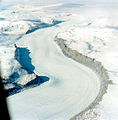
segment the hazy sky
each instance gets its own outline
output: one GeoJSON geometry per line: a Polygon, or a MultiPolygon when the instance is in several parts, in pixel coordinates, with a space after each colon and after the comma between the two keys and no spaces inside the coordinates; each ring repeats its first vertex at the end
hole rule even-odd
{"type": "Polygon", "coordinates": [[[1,1],[5,3],[10,2],[17,2],[15,1],[20,2],[37,2],[46,3],[59,2],[64,2],[62,1],[67,2],[75,2],[79,1],[77,2],[82,1],[80,2],[84,1],[86,1],[90,2],[88,1],[92,2],[90,1],[94,2],[92,1],[96,2],[94,1],[100,2],[98,1],[105,2],[118,2],[118,0],[0,0],[1,1]]]}
{"type": "Polygon", "coordinates": [[[105,2],[106,4],[110,2],[110,3],[113,2],[118,2],[118,0],[0,0],[0,8],[2,5],[6,5],[20,3],[27,3],[25,4],[29,3],[27,4],[33,4],[31,3],[37,2],[41,4],[48,4],[55,3],[59,3],[62,2],[60,3],[67,2],[78,2],[76,3],[83,2],[90,2],[88,3],[95,2],[93,3],[98,2],[105,2]]]}

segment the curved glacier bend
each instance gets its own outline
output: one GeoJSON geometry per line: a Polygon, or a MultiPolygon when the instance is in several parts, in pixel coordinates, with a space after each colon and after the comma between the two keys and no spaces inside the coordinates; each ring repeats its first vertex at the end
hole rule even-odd
{"type": "MultiPolygon", "coordinates": [[[[21,93],[16,95],[9,98],[10,102],[10,105],[11,113],[14,119],[19,118],[23,119],[25,118],[34,119],[34,115],[36,119],[46,120],[50,120],[63,119],[67,120],[73,117],[74,115],[83,111],[93,102],[98,94],[100,88],[100,84],[98,76],[90,68],[86,66],[76,62],[73,60],[68,58],[63,54],[58,46],[53,41],[55,36],[58,32],[58,27],[53,27],[49,29],[43,29],[31,34],[37,36],[36,39],[33,39],[27,36],[26,35],[26,39],[28,37],[28,41],[31,40],[29,43],[29,47],[31,44],[31,48],[29,48],[32,54],[31,55],[33,64],[35,67],[36,71],[39,75],[40,72],[44,73],[41,75],[46,75],[50,76],[50,81],[45,84],[42,84],[42,86],[27,90],[21,93]],[[30,99],[32,94],[32,96],[38,96],[36,97],[32,97],[32,99],[30,99]],[[37,47],[40,48],[36,53],[37,47]],[[40,45],[39,42],[39,35],[40,37],[40,45]],[[27,111],[27,109],[30,109],[31,111],[27,111]],[[26,114],[20,116],[24,113],[28,113],[26,114]],[[20,105],[20,109],[18,106],[16,105],[20,105]],[[95,91],[92,90],[95,89],[95,91]],[[57,30],[54,29],[56,28],[57,30]],[[48,40],[47,38],[48,35],[48,40]],[[56,82],[56,87],[55,85],[56,82]],[[20,110],[20,114],[19,113],[20,110]]],[[[68,49],[65,43],[64,46],[67,50],[68,49]]],[[[20,43],[16,45],[20,46],[20,43]]]]}
{"type": "Polygon", "coordinates": [[[59,39],[56,35],[55,40],[56,42],[61,49],[64,55],[80,63],[85,65],[86,66],[90,68],[94,71],[95,71],[96,75],[99,77],[100,83],[100,89],[98,94],[94,101],[84,110],[76,115],[69,120],[75,120],[80,116],[82,117],[80,117],[81,119],[85,112],[86,112],[90,109],[94,108],[102,99],[103,95],[107,92],[108,85],[110,82],[107,70],[102,65],[101,63],[97,61],[93,58],[93,59],[84,55],[80,53],[75,50],[72,50],[71,47],[70,49],[66,43],[67,40],[60,38],[59,39]]]}

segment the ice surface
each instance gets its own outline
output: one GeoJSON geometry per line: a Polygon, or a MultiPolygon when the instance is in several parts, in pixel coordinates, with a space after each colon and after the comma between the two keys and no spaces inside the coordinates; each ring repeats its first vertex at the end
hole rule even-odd
{"type": "MultiPolygon", "coordinates": [[[[96,59],[101,62],[109,72],[110,79],[116,84],[114,85],[110,85],[107,93],[104,97],[103,101],[99,104],[95,110],[97,115],[94,119],[107,120],[117,120],[118,116],[117,111],[118,111],[117,100],[118,95],[116,91],[118,91],[117,81],[118,75],[118,64],[117,60],[118,56],[117,38],[118,15],[117,4],[111,2],[107,4],[105,2],[101,3],[97,2],[83,2],[69,3],[63,4],[63,0],[59,1],[55,0],[50,2],[55,3],[48,5],[45,0],[43,7],[42,2],[34,3],[28,1],[30,5],[23,4],[21,3],[6,9],[6,7],[4,11],[0,11],[0,50],[1,62],[3,77],[7,79],[10,75],[14,75],[18,83],[24,85],[29,81],[28,86],[33,83],[38,83],[38,80],[35,81],[36,75],[39,76],[48,76],[43,78],[44,82],[47,78],[51,79],[43,85],[30,89],[24,91],[15,95],[8,97],[9,107],[12,119],[19,120],[31,119],[50,120],[64,120],[69,119],[79,112],[87,107],[95,98],[99,90],[99,81],[95,74],[88,68],[82,65],[77,63],[70,59],[65,57],[62,53],[58,46],[53,41],[55,36],[58,35],[58,37],[68,40],[68,46],[72,48],[77,50],[83,54],[96,59]],[[21,67],[24,60],[23,59],[21,63],[14,59],[15,53],[15,49],[14,44],[16,44],[18,48],[25,48],[26,52],[28,50],[31,52],[29,56],[31,57],[32,63],[31,67],[35,66],[32,70],[35,73],[28,75],[28,71],[24,70],[18,71],[21,67]],[[19,73],[20,77],[16,74],[19,73]],[[54,4],[57,2],[59,4],[54,4]],[[33,79],[34,81],[30,81],[33,79]]],[[[11,88],[11,91],[14,86],[8,84],[7,88],[11,88]]],[[[12,4],[16,4],[13,1],[12,4]]],[[[64,2],[69,2],[65,0],[64,2]]]]}
{"type": "MultiPolygon", "coordinates": [[[[40,87],[32,88],[32,90],[25,90],[18,94],[8,97],[10,113],[11,113],[12,119],[35,119],[33,118],[45,120],[48,119],[52,120],[57,119],[69,119],[78,113],[86,108],[96,97],[98,93],[99,89],[99,80],[94,72],[93,72],[88,68],[69,59],[64,56],[59,48],[54,42],[54,38],[57,34],[57,33],[62,31],[62,29],[68,29],[66,28],[71,25],[62,21],[66,20],[73,15],[71,14],[69,15],[64,13],[59,15],[51,14],[49,16],[52,18],[45,17],[36,18],[36,17],[32,19],[31,15],[34,15],[31,12],[31,8],[29,11],[24,8],[21,13],[14,13],[10,11],[5,11],[1,14],[9,21],[7,17],[8,13],[11,18],[15,15],[14,21],[11,20],[13,24],[17,21],[18,24],[19,16],[23,16],[22,20],[20,17],[20,21],[24,20],[27,26],[30,22],[30,27],[26,27],[32,29],[31,25],[35,27],[37,22],[42,23],[39,21],[47,21],[44,23],[50,27],[41,26],[43,29],[34,30],[28,34],[24,30],[22,37],[15,41],[16,47],[14,47],[13,55],[16,59],[13,60],[17,63],[13,73],[10,74],[10,78],[15,78],[12,80],[21,85],[17,87],[15,83],[16,88],[11,88],[10,86],[9,92],[12,92],[21,90],[23,85],[26,87],[33,84],[38,84],[38,80],[35,80],[35,75],[39,75],[41,80],[47,81],[50,77],[50,80],[44,84],[40,85],[40,87]],[[31,74],[27,76],[29,67],[31,68],[31,74]],[[89,95],[91,92],[95,86],[95,91],[93,94],[89,95]],[[86,93],[87,94],[83,97],[80,96],[86,93]],[[32,100],[26,102],[26,104],[24,100],[32,100]],[[29,108],[32,112],[27,111],[29,108]],[[63,27],[66,23],[67,27],[63,27]],[[29,12],[30,16],[25,11],[29,12]],[[21,116],[22,113],[27,113],[25,114],[21,116]],[[60,15],[62,16],[60,21],[60,15]],[[25,56],[22,58],[25,52],[25,56]],[[28,54],[30,50],[30,55],[28,54]],[[87,102],[85,102],[87,98],[87,102]],[[26,99],[25,96],[23,96],[26,95],[26,99]],[[31,61],[32,58],[32,63],[31,61]],[[82,92],[81,91],[82,88],[82,92]]],[[[17,30],[13,27],[8,34],[12,35],[11,31],[14,33],[17,30]]],[[[40,12],[36,10],[36,14],[40,12]]],[[[44,16],[48,14],[44,12],[44,16]]],[[[40,23],[38,27],[40,28],[41,24],[40,23]]],[[[13,40],[9,38],[11,41],[13,40]]],[[[7,54],[8,56],[8,51],[7,54]]]]}

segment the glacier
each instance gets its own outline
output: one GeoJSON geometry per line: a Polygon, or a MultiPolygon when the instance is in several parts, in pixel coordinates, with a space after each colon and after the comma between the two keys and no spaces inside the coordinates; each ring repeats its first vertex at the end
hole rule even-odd
{"type": "Polygon", "coordinates": [[[8,0],[10,2],[6,3],[2,2],[3,5],[7,4],[5,8],[0,10],[0,56],[2,77],[8,81],[4,88],[12,91],[15,87],[15,94],[7,97],[11,119],[16,120],[37,119],[44,120],[65,120],[72,119],[83,120],[87,119],[96,120],[117,120],[117,91],[118,87],[117,86],[117,27],[118,25],[116,12],[117,10],[117,5],[114,1],[106,4],[105,2],[79,1],[71,2],[73,1],[58,1],[54,0],[50,2],[46,2],[39,1],[35,2],[26,0],[23,3],[16,0],[12,1],[8,0]],[[86,111],[83,110],[89,107],[97,97],[100,90],[100,79],[94,70],[65,56],[59,47],[55,42],[55,35],[60,39],[66,40],[66,46],[70,48],[85,56],[90,57],[94,62],[96,58],[96,60],[102,63],[106,70],[111,81],[111,85],[109,85],[107,92],[102,98],[100,103],[91,108],[86,111]],[[74,117],[76,115],[82,112],[84,111],[82,115],[74,117]],[[27,5],[27,1],[30,3],[27,5]],[[40,79],[35,79],[38,77],[40,79]],[[16,92],[18,88],[18,93],[16,92]],[[12,79],[9,81],[8,79],[12,79]]]}

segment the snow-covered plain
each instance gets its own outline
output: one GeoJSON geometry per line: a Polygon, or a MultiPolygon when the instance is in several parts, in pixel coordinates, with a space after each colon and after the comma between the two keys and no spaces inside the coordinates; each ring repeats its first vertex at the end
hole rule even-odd
{"type": "MultiPolygon", "coordinates": [[[[32,59],[32,65],[35,66],[34,72],[33,74],[50,77],[49,81],[37,87],[22,91],[22,92],[9,97],[8,98],[9,108],[12,120],[36,120],[67,120],[71,118],[83,110],[89,105],[90,105],[97,95],[99,90],[99,80],[94,72],[85,66],[78,63],[64,56],[60,49],[53,40],[56,35],[60,38],[66,39],[69,47],[77,50],[81,53],[90,57],[95,58],[102,63],[109,72],[110,79],[114,81],[115,85],[110,85],[108,89],[108,93],[104,97],[100,104],[95,107],[95,114],[88,115],[87,119],[98,120],[117,120],[118,116],[117,109],[118,111],[117,100],[117,71],[118,66],[117,61],[117,37],[117,11],[117,4],[91,3],[87,2],[65,3],[61,2],[56,4],[49,4],[49,5],[45,2],[44,6],[39,3],[33,3],[29,5],[23,4],[14,5],[9,8],[5,10],[0,12],[0,19],[1,17],[0,26],[0,50],[1,62],[3,77],[8,79],[11,74],[19,70],[22,66],[14,59],[15,49],[14,43],[21,48],[27,48],[31,52],[30,56],[32,59]]],[[[24,72],[26,77],[25,79],[32,75],[30,73],[27,77],[27,71],[21,71],[20,78],[24,78],[22,76],[24,72]]],[[[20,81],[20,85],[25,82],[17,78],[16,83],[20,81]]],[[[81,119],[86,119],[86,115],[85,118],[81,119]]],[[[13,87],[12,85],[9,87],[13,87]]]]}

